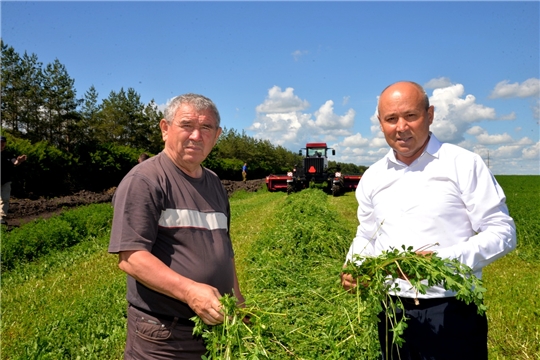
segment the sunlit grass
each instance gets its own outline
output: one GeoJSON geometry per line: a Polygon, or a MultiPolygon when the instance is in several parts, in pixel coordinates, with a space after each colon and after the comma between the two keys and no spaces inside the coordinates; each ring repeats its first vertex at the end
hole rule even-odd
{"type": "MultiPolygon", "coordinates": [[[[32,263],[20,265],[13,270],[2,274],[1,297],[2,301],[1,348],[2,359],[121,359],[125,340],[125,275],[117,267],[117,256],[107,254],[108,235],[82,241],[68,250],[56,251],[32,263]]],[[[488,306],[490,359],[540,359],[540,260],[538,243],[540,238],[539,177],[503,177],[500,182],[507,195],[510,211],[518,227],[518,250],[488,266],[484,271],[484,281],[487,288],[486,302],[488,306]]],[[[277,223],[275,215],[288,198],[287,193],[262,191],[254,194],[239,193],[231,198],[231,236],[235,252],[240,283],[248,294],[250,280],[255,275],[249,271],[248,252],[270,229],[279,238],[286,220],[277,223]]],[[[356,210],[357,204],[353,191],[338,197],[327,196],[328,205],[340,215],[340,224],[352,238],[357,228],[356,210]]],[[[290,280],[301,281],[295,274],[282,274],[290,280]]],[[[326,314],[321,314],[320,321],[328,321],[326,314]]],[[[312,262],[318,268],[329,264],[312,262]]],[[[317,231],[324,232],[324,226],[319,226],[317,231]]],[[[313,310],[306,308],[298,310],[309,312],[313,310]]],[[[343,260],[338,256],[337,265],[343,260]]],[[[282,302],[293,300],[284,298],[282,302]]]]}

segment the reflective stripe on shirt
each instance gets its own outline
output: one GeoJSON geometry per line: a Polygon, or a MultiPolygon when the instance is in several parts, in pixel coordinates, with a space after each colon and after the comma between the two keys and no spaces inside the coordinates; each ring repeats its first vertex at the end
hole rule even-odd
{"type": "Polygon", "coordinates": [[[203,213],[195,210],[179,209],[167,209],[162,212],[159,221],[159,227],[176,228],[180,227],[185,228],[200,228],[209,230],[228,229],[226,216],[222,213],[215,212],[211,213],[203,213]]]}

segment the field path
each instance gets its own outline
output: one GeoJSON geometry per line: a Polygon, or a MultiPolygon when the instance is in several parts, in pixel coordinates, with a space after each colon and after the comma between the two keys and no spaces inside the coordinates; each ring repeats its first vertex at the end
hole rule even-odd
{"type": "Polygon", "coordinates": [[[234,249],[238,276],[241,288],[249,274],[246,273],[246,257],[251,244],[257,240],[259,234],[265,229],[275,226],[272,221],[275,213],[283,204],[287,195],[282,192],[264,192],[256,194],[258,196],[245,196],[241,195],[237,197],[233,196],[231,200],[231,237],[234,249]]]}

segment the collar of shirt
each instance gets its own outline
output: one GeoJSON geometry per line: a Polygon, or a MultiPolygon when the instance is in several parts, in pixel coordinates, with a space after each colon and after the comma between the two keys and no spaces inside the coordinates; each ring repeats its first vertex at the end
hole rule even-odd
{"type": "Polygon", "coordinates": [[[386,156],[387,160],[392,163],[401,167],[413,166],[422,160],[427,154],[434,158],[439,158],[439,151],[441,147],[442,143],[430,132],[430,138],[426,147],[421,155],[414,161],[409,165],[407,165],[396,158],[395,151],[392,149],[390,149],[386,156]]]}

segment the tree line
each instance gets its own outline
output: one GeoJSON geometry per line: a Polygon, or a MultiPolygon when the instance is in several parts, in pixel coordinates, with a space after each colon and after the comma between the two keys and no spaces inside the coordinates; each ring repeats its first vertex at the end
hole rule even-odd
{"type": "MultiPolygon", "coordinates": [[[[98,192],[116,185],[135,164],[140,153],[157,154],[163,147],[159,122],[164,116],[153,99],[147,105],[141,101],[141,97],[133,88],[113,90],[101,102],[97,91],[93,85],[79,99],[74,85],[76,81],[70,77],[65,66],[57,59],[47,65],[40,62],[36,54],[20,54],[12,47],[1,41],[1,117],[2,135],[8,137],[7,150],[15,154],[28,154],[28,160],[16,173],[13,185],[13,195],[34,197],[61,195],[84,189],[98,192]]],[[[268,175],[285,173],[301,162],[301,156],[280,146],[275,146],[266,140],[256,139],[234,129],[224,128],[220,139],[203,165],[213,170],[223,179],[240,180],[242,163],[248,162],[250,179],[262,178],[268,175]]],[[[343,172],[362,173],[365,168],[350,164],[341,164],[343,172]]]]}

